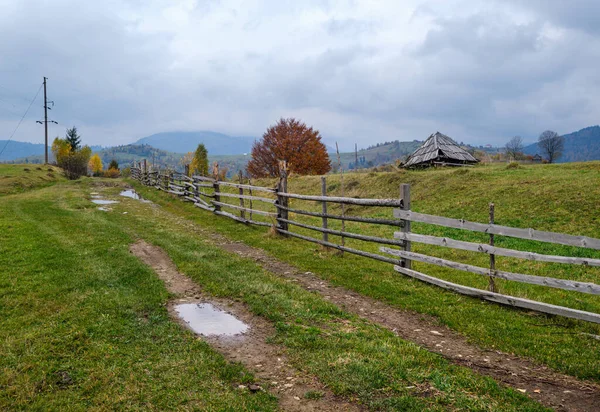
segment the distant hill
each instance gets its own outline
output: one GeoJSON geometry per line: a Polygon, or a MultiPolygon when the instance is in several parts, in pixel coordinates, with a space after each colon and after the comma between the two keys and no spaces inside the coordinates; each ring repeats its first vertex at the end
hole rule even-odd
{"type": "Polygon", "coordinates": [[[249,137],[236,137],[209,131],[199,131],[195,132],[168,132],[155,134],[138,140],[133,144],[140,145],[147,144],[159,149],[180,153],[185,153],[194,151],[199,143],[204,143],[210,155],[236,155],[250,152],[255,138],[249,137]]]}
{"type": "Polygon", "coordinates": [[[6,161],[13,160],[19,158],[25,158],[38,155],[44,155],[45,144],[36,144],[9,140],[7,145],[7,140],[0,140],[0,152],[6,146],[6,148],[0,156],[0,161],[6,161]]]}
{"type": "MultiPolygon", "coordinates": [[[[562,157],[557,160],[560,162],[576,162],[596,160],[600,160],[600,126],[596,125],[579,130],[579,131],[564,135],[565,143],[564,152],[562,157]]],[[[532,155],[539,154],[544,156],[536,143],[524,147],[524,153],[532,155]]]]}

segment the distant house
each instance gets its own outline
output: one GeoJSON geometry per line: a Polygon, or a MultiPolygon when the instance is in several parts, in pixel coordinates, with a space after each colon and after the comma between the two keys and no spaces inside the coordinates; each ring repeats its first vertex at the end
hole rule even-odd
{"type": "Polygon", "coordinates": [[[449,137],[437,131],[429,137],[416,151],[407,158],[406,162],[403,166],[407,168],[426,167],[430,166],[443,165],[460,166],[478,163],[478,160],[465,150],[459,146],[456,142],[449,137]]]}
{"type": "Polygon", "coordinates": [[[542,162],[543,160],[543,158],[538,154],[537,154],[533,156],[532,159],[533,162],[542,162]]]}

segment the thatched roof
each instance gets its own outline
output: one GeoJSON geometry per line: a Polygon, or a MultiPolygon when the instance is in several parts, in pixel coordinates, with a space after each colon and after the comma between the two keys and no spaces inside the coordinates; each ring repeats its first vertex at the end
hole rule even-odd
{"type": "Polygon", "coordinates": [[[409,167],[429,164],[433,162],[463,163],[466,164],[479,162],[473,156],[463,149],[454,141],[449,137],[437,131],[429,137],[415,152],[408,157],[404,167],[409,167]]]}

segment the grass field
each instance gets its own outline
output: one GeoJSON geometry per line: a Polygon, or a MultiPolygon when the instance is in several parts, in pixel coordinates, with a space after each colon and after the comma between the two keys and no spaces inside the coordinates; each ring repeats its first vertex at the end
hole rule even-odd
{"type": "MultiPolygon", "coordinates": [[[[312,271],[337,284],[399,307],[435,316],[444,324],[460,332],[479,345],[529,357],[560,371],[585,379],[600,381],[600,342],[585,334],[600,335],[598,325],[507,308],[446,292],[396,274],[389,265],[346,254],[343,258],[324,252],[314,245],[299,240],[267,237],[263,229],[248,229],[224,218],[220,219],[145,187],[143,193],[178,214],[230,237],[264,249],[275,256],[308,271],[312,271]]],[[[504,225],[539,229],[600,238],[596,200],[600,197],[600,162],[575,164],[537,165],[508,168],[504,165],[484,166],[468,169],[448,169],[386,173],[345,174],[346,195],[367,198],[396,197],[401,183],[411,183],[413,210],[421,212],[482,222],[487,222],[489,201],[496,205],[496,223],[504,225]]],[[[597,296],[496,280],[501,292],[508,294],[600,313],[600,302],[597,296]]],[[[534,262],[498,257],[497,266],[500,270],[600,283],[599,268],[534,262]]],[[[551,245],[515,239],[495,237],[498,246],[549,254],[600,257],[599,252],[577,248],[551,245]]],[[[484,277],[423,264],[414,264],[417,270],[464,285],[485,288],[488,280],[484,277]]],[[[488,256],[431,246],[413,244],[413,250],[484,267],[488,264],[488,256]]],[[[412,231],[487,243],[487,236],[415,223],[412,231]]],[[[289,191],[296,193],[320,194],[319,177],[290,178],[289,191]]],[[[346,226],[354,232],[393,237],[394,228],[379,227],[375,228],[348,222],[346,226]]],[[[391,209],[367,210],[352,207],[348,214],[363,214],[391,218],[391,209]]],[[[339,175],[328,176],[329,195],[340,195],[339,175]]],[[[292,207],[318,210],[320,205],[293,200],[292,207]]],[[[263,180],[254,183],[272,187],[275,181],[263,180]]],[[[362,244],[361,249],[376,251],[376,245],[362,244]]],[[[316,233],[294,228],[297,232],[319,237],[316,233]]],[[[347,245],[358,246],[359,242],[347,239],[347,245]]],[[[330,227],[339,228],[339,222],[330,221],[330,227]]],[[[299,216],[293,217],[302,221],[309,221],[299,216]]],[[[311,223],[320,226],[318,219],[311,223]]]]}
{"type": "MultiPolygon", "coordinates": [[[[163,248],[177,264],[179,270],[198,282],[207,293],[244,302],[250,311],[273,323],[276,332],[271,338],[302,372],[315,376],[337,394],[356,401],[373,410],[540,410],[544,409],[515,390],[508,389],[399,338],[388,331],[342,311],[315,294],[264,271],[253,262],[222,251],[198,234],[203,227],[239,235],[270,250],[280,246],[285,259],[296,259],[299,266],[343,266],[357,261],[350,258],[314,258],[314,249],[301,242],[276,240],[260,230],[239,231],[240,226],[214,217],[164,195],[146,190],[159,206],[123,199],[108,212],[99,211],[89,200],[91,191],[117,197],[116,181],[86,179],[76,182],[61,181],[52,186],[0,197],[0,404],[2,410],[97,410],[114,409],[277,410],[277,400],[264,391],[254,394],[236,388],[240,383],[253,382],[253,376],[239,364],[231,363],[169,318],[165,305],[170,295],[152,271],[128,252],[129,245],[140,237],[163,248]]],[[[389,276],[390,285],[407,281],[389,276]]],[[[425,287],[415,284],[411,287],[417,292],[425,287]]],[[[337,269],[330,273],[334,279],[341,273],[337,269]]],[[[498,308],[488,305],[492,313],[498,308]]]]}
{"type": "Polygon", "coordinates": [[[51,185],[56,182],[64,179],[59,169],[52,166],[36,165],[32,164],[22,165],[4,165],[0,164],[0,196],[10,194],[23,192],[31,189],[43,187],[51,185]]]}

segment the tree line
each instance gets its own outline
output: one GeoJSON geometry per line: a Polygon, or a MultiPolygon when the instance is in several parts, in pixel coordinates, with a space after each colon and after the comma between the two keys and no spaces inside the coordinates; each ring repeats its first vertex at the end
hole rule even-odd
{"type": "MultiPolygon", "coordinates": [[[[555,132],[547,129],[546,131],[542,132],[538,138],[538,146],[541,152],[549,163],[552,163],[561,157],[564,151],[564,137],[555,132]]],[[[523,152],[524,148],[523,139],[519,136],[515,136],[509,140],[505,146],[505,152],[508,157],[517,160],[522,160],[525,156],[523,152]]]]}

